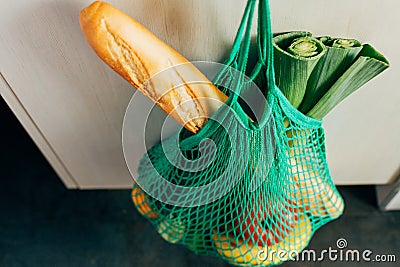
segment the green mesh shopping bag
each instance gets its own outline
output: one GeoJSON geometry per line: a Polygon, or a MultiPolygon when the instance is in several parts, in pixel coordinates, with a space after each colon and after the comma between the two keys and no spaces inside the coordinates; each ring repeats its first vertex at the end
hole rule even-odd
{"type": "Polygon", "coordinates": [[[163,238],[172,243],[181,244],[198,254],[222,257],[233,265],[248,266],[266,266],[275,265],[294,258],[307,246],[313,234],[318,228],[341,215],[344,207],[343,201],[335,187],[330,176],[325,153],[325,138],[321,122],[305,116],[293,107],[276,86],[274,78],[272,37],[268,0],[250,0],[247,4],[230,56],[225,65],[213,81],[229,98],[225,105],[220,108],[197,134],[191,134],[183,128],[173,136],[149,149],[140,161],[136,183],[132,192],[133,201],[139,212],[148,219],[163,238]],[[252,92],[255,83],[265,96],[261,116],[253,116],[241,95],[252,92]],[[257,58],[256,64],[248,64],[252,23],[257,2],[258,6],[257,58]],[[237,76],[234,71],[249,75],[237,76]]]}

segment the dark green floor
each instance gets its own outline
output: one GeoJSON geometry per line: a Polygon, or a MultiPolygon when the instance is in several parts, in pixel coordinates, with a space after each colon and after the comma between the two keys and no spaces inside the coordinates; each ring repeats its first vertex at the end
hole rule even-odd
{"type": "MultiPolygon", "coordinates": [[[[88,191],[66,190],[54,172],[0,98],[1,151],[0,156],[1,171],[0,202],[0,266],[145,266],[159,267],[210,266],[230,266],[221,260],[213,258],[197,256],[180,246],[168,244],[159,237],[146,221],[134,209],[130,201],[130,192],[126,190],[104,190],[88,191]]],[[[376,254],[396,254],[397,264],[393,263],[337,262],[301,262],[285,264],[282,266],[400,266],[400,212],[381,212],[376,209],[374,188],[371,186],[339,187],[347,205],[344,216],[318,230],[308,248],[319,250],[330,247],[335,248],[337,239],[346,238],[349,248],[362,250],[369,249],[376,254]]]]}

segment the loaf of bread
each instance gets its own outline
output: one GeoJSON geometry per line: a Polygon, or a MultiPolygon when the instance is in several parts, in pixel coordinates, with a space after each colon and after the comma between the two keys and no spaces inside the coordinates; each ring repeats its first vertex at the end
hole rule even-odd
{"type": "Polygon", "coordinates": [[[223,103],[227,100],[227,96],[219,90],[192,64],[185,58],[158,38],[139,23],[111,5],[100,1],[96,1],[81,11],[80,16],[80,25],[87,41],[101,59],[131,84],[154,102],[167,113],[189,130],[196,133],[223,103]]]}

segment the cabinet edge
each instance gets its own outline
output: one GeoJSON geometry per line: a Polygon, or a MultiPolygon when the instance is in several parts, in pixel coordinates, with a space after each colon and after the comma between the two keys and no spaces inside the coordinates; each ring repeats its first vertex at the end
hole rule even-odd
{"type": "Polygon", "coordinates": [[[0,93],[3,98],[12,111],[34,142],[58,175],[66,187],[70,189],[79,188],[78,183],[74,179],[62,161],[44,135],[38,127],[26,109],[12,89],[10,85],[7,81],[3,73],[0,72],[0,93]]]}

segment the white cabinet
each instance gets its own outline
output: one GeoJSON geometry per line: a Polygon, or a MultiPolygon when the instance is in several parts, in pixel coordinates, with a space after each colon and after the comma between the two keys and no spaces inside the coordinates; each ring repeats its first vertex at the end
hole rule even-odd
{"type": "MultiPolygon", "coordinates": [[[[15,0],[0,2],[0,92],[66,185],[71,188],[129,188],[132,182],[123,158],[121,142],[121,131],[124,111],[135,90],[99,60],[86,43],[80,31],[78,20],[79,11],[92,1],[80,0],[63,1],[51,0],[15,0]]],[[[273,17],[273,29],[277,32],[292,30],[308,30],[318,35],[324,34],[357,38],[364,42],[372,43],[389,58],[392,64],[391,68],[348,99],[326,118],[327,148],[332,175],[337,184],[383,184],[389,182],[399,169],[400,149],[400,105],[400,93],[398,89],[400,69],[399,29],[400,21],[398,14],[400,3],[396,0],[374,1],[352,0],[307,0],[303,1],[285,0],[270,0],[273,17]]],[[[157,35],[191,60],[205,60],[222,61],[229,50],[246,0],[115,0],[110,2],[141,22],[157,35]]]]}

